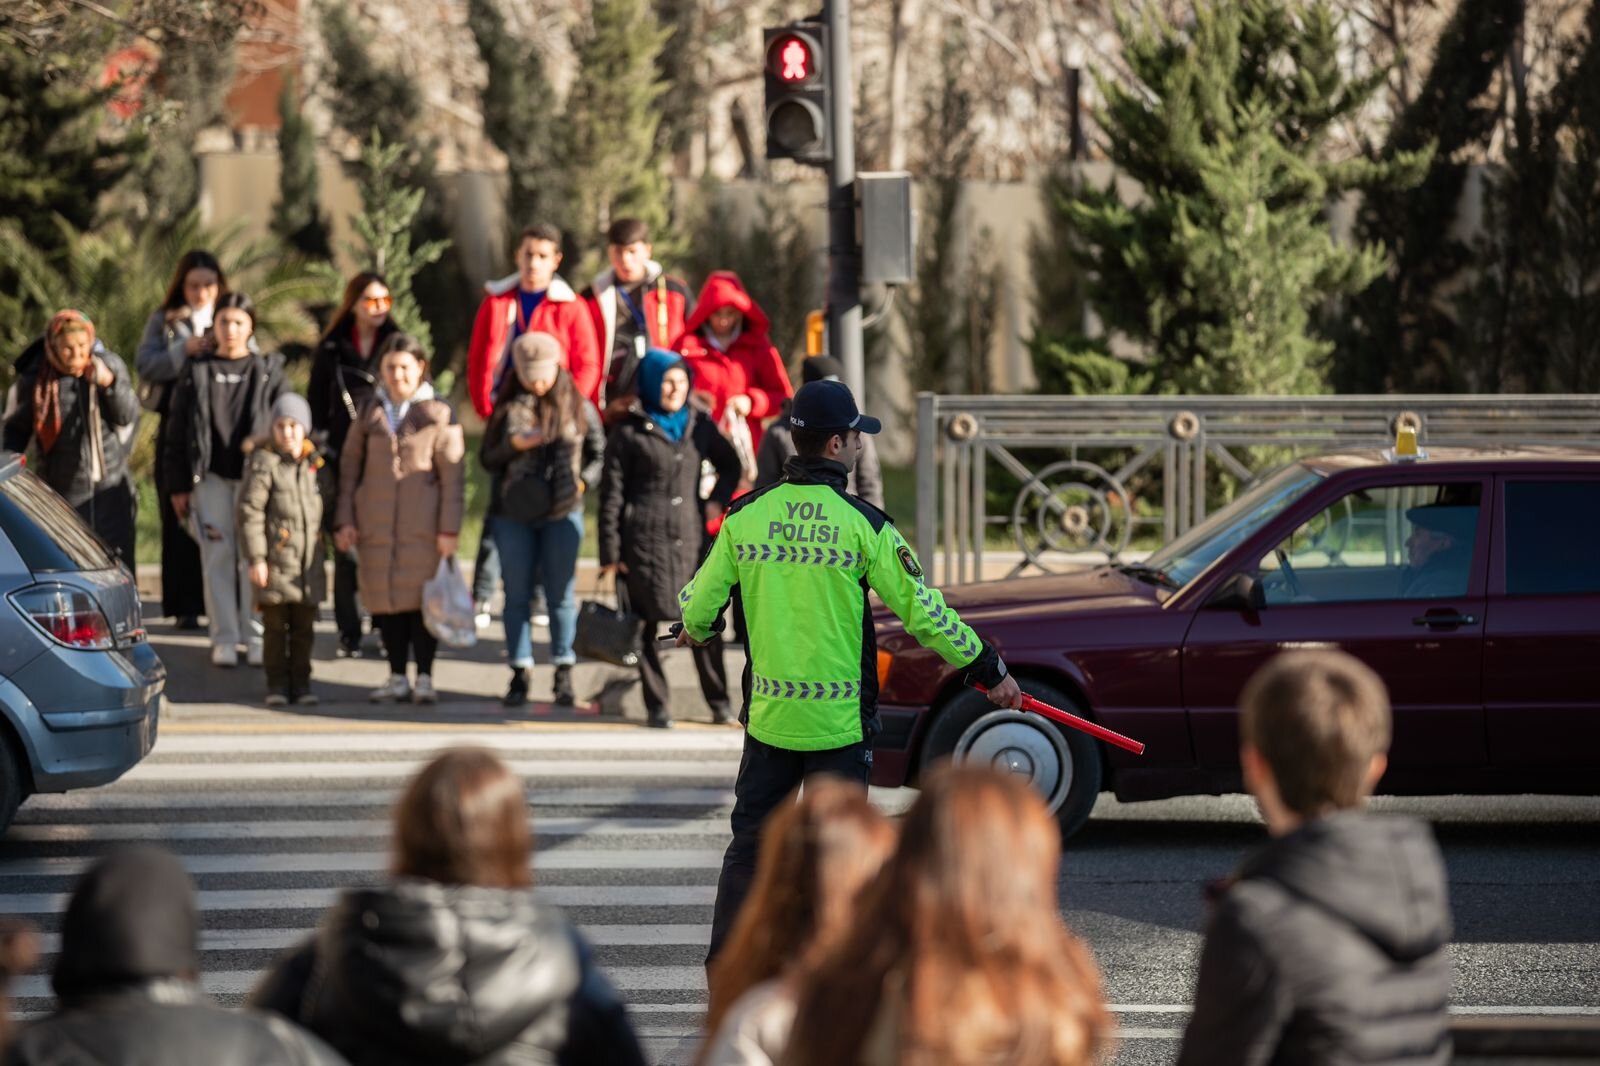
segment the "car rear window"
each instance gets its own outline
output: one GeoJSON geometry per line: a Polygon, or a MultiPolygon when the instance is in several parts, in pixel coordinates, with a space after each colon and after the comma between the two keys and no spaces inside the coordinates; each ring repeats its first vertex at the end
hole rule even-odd
{"type": "Polygon", "coordinates": [[[107,548],[71,506],[30,471],[21,470],[0,481],[0,529],[9,539],[24,563],[33,572],[96,570],[111,568],[116,563],[107,548]]]}
{"type": "Polygon", "coordinates": [[[1594,550],[1594,531],[1600,528],[1600,481],[1545,481],[1517,480],[1506,483],[1505,506],[1507,537],[1506,585],[1509,595],[1600,594],[1600,554],[1594,550]]]}

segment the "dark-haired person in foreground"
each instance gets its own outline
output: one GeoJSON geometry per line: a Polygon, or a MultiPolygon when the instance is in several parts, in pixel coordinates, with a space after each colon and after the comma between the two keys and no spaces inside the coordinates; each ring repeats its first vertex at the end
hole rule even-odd
{"type": "Polygon", "coordinates": [[[1352,1063],[1418,1066],[1450,1062],[1446,1012],[1452,979],[1446,949],[1451,933],[1445,868],[1429,828],[1413,819],[1367,814],[1362,808],[1385,769],[1392,715],[1383,683],[1368,667],[1342,652],[1287,653],[1265,666],[1245,688],[1240,709],[1241,757],[1246,787],[1255,798],[1273,840],[1246,860],[1221,896],[1208,923],[1192,1015],[1179,1058],[1180,1066],[1264,1066],[1269,1063],[1323,1066],[1352,1063]]]}
{"type": "Polygon", "coordinates": [[[132,848],[99,859],[79,881],[62,920],[61,945],[51,982],[59,1004],[55,1013],[20,1030],[4,1058],[8,1066],[65,1066],[70,1063],[107,1066],[337,1066],[344,1061],[320,1040],[283,1019],[247,1010],[231,1010],[212,1003],[199,987],[199,915],[192,883],[177,857],[155,848],[132,848]]]}
{"type": "Polygon", "coordinates": [[[806,384],[794,397],[789,419],[797,452],[779,483],[733,502],[701,567],[679,594],[683,624],[678,643],[707,644],[736,584],[743,588],[749,652],[744,680],[746,736],[731,816],[733,839],[725,855],[715,906],[708,961],[715,957],[736,916],[753,877],[761,827],[768,814],[812,773],[833,773],[865,789],[870,775],[873,738],[878,729],[875,639],[868,594],[875,590],[915,638],[953,665],[965,666],[965,679],[988,688],[990,700],[1001,706],[1018,707],[1022,694],[994,647],[981,640],[926,582],[914,553],[884,512],[846,491],[847,474],[860,454],[862,435],[879,432],[879,421],[860,412],[847,386],[835,380],[806,384]]]}
{"type": "Polygon", "coordinates": [[[531,887],[532,835],[522,780],[484,748],[457,748],[440,754],[409,783],[396,808],[391,884],[348,891],[323,919],[316,936],[280,960],[251,994],[250,1004],[286,1015],[320,1034],[358,1066],[551,1064],[555,1066],[643,1066],[644,1057],[616,991],[596,967],[583,937],[557,910],[536,900],[531,887]]]}

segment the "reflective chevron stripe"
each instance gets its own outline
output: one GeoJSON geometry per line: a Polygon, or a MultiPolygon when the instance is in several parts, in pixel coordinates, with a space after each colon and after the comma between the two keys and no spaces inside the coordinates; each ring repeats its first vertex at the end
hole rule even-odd
{"type": "Polygon", "coordinates": [[[854,568],[861,564],[861,553],[830,547],[819,547],[776,545],[769,543],[741,543],[735,545],[736,559],[741,562],[785,562],[841,568],[854,568]]]}
{"type": "Polygon", "coordinates": [[[753,694],[774,698],[794,700],[823,700],[832,701],[859,698],[861,686],[859,680],[826,682],[789,681],[772,679],[752,674],[753,694]]]}
{"type": "Polygon", "coordinates": [[[935,602],[932,592],[925,586],[919,584],[915,594],[918,603],[935,627],[944,634],[958,653],[974,657],[982,650],[973,641],[967,628],[963,626],[958,617],[946,607],[935,602]]]}
{"type": "Polygon", "coordinates": [[[686,610],[693,595],[695,582],[692,578],[679,592],[678,598],[681,608],[686,610]]]}

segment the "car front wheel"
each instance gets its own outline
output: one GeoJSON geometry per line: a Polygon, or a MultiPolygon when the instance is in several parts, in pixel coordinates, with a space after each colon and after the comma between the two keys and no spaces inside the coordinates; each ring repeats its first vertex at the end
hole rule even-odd
{"type": "MultiPolygon", "coordinates": [[[[1073,835],[1088,819],[1101,788],[1102,768],[1096,742],[1078,730],[1063,728],[1036,714],[997,708],[982,694],[971,690],[960,693],[945,706],[930,725],[920,762],[924,770],[941,759],[987,766],[1023,778],[1037,790],[1059,822],[1063,837],[1073,835]]],[[[1030,682],[1026,689],[1039,700],[1076,714],[1083,712],[1071,698],[1048,686],[1030,682]]]]}

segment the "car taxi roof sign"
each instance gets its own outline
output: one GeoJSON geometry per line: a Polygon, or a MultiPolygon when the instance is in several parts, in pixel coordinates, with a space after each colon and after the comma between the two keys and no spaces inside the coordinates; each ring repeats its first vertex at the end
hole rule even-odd
{"type": "Polygon", "coordinates": [[[1412,462],[1427,458],[1427,452],[1419,447],[1416,427],[1408,424],[1401,424],[1397,428],[1394,448],[1386,452],[1386,456],[1391,462],[1412,462]]]}

